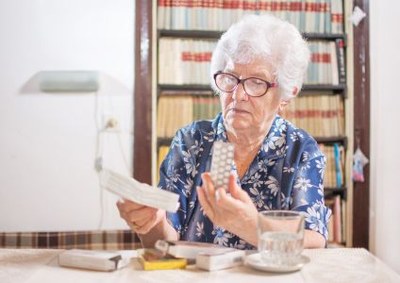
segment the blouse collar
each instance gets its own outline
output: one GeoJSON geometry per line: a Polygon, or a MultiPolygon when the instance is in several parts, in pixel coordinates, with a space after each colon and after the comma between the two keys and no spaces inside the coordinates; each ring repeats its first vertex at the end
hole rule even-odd
{"type": "MultiPolygon", "coordinates": [[[[287,124],[285,120],[281,117],[277,115],[274,120],[268,133],[264,139],[261,149],[258,155],[258,157],[262,159],[266,159],[270,160],[279,158],[284,156],[287,148],[286,133],[287,135],[287,124]]],[[[213,122],[212,125],[215,135],[215,140],[221,140],[225,142],[227,141],[226,129],[223,122],[223,118],[222,113],[219,113],[213,122]]]]}

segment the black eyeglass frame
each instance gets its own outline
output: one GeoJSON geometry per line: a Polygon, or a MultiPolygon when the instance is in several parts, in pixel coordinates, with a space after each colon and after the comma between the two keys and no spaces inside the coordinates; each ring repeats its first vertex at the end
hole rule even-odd
{"type": "Polygon", "coordinates": [[[249,77],[242,79],[241,79],[234,75],[233,74],[220,71],[217,71],[213,76],[215,84],[219,90],[230,93],[234,92],[237,88],[239,84],[242,84],[245,92],[248,96],[255,97],[259,97],[263,96],[267,93],[270,88],[277,87],[279,83],[272,83],[260,78],[256,77],[249,77]],[[267,87],[264,93],[260,95],[253,95],[249,94],[246,90],[245,84],[244,84],[247,79],[256,79],[265,82],[267,87]],[[225,90],[221,88],[218,86],[217,81],[217,76],[222,75],[220,74],[227,75],[228,75],[236,79],[237,83],[235,87],[231,90],[225,90]]]}

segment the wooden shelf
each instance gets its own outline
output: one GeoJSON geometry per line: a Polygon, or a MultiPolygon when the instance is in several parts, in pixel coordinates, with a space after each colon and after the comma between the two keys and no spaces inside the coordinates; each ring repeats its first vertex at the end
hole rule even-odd
{"type": "Polygon", "coordinates": [[[309,39],[324,40],[328,40],[343,39],[345,42],[346,44],[346,35],[344,34],[330,34],[312,33],[302,33],[302,34],[305,38],[311,40],[309,39]]]}
{"type": "Polygon", "coordinates": [[[158,30],[159,36],[160,37],[177,37],[182,38],[211,39],[217,39],[224,33],[221,31],[214,31],[194,30],[158,30]]]}
{"type": "Polygon", "coordinates": [[[324,194],[327,198],[328,197],[335,195],[340,195],[342,199],[346,200],[347,198],[347,187],[325,187],[324,190],[324,194]]]}
{"type": "MultiPolygon", "coordinates": [[[[158,96],[166,97],[171,96],[179,96],[186,97],[188,96],[188,92],[178,91],[174,91],[176,92],[167,92],[159,93],[158,96]]],[[[190,96],[197,97],[213,97],[217,98],[218,96],[211,92],[206,92],[192,91],[191,93],[190,91],[190,96]]]]}
{"type": "MultiPolygon", "coordinates": [[[[160,91],[186,90],[187,91],[212,91],[210,85],[204,84],[184,84],[180,85],[172,84],[159,84],[158,87],[160,91]]],[[[339,92],[345,92],[346,88],[346,85],[340,84],[342,85],[334,85],[320,84],[314,85],[307,84],[303,85],[302,90],[311,91],[332,91],[336,93],[339,92]]]]}
{"type": "Polygon", "coordinates": [[[329,144],[338,143],[343,144],[345,148],[347,148],[348,138],[345,136],[338,136],[336,137],[314,137],[315,139],[318,143],[329,144]]]}
{"type": "Polygon", "coordinates": [[[185,84],[181,85],[171,84],[161,84],[157,86],[160,91],[212,91],[210,85],[192,84],[185,84]]]}
{"type": "Polygon", "coordinates": [[[336,85],[322,84],[304,84],[302,88],[302,91],[333,91],[334,93],[338,93],[338,92],[342,93],[346,92],[347,86],[343,84],[336,85]]]}
{"type": "MultiPolygon", "coordinates": [[[[224,31],[216,31],[194,30],[168,30],[162,29],[158,31],[158,37],[175,37],[184,38],[219,39],[223,32],[224,31]]],[[[346,41],[346,36],[343,34],[333,34],[311,33],[301,33],[305,38],[311,40],[329,40],[342,39],[346,41]]]]}

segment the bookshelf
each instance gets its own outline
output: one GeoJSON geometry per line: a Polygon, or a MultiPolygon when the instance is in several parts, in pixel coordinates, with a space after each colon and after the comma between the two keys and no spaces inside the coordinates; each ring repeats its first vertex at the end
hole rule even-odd
{"type": "MultiPolygon", "coordinates": [[[[157,23],[159,19],[157,12],[158,1],[149,1],[139,0],[136,4],[137,26],[136,43],[137,51],[136,58],[145,58],[139,64],[140,76],[135,79],[145,79],[145,90],[142,85],[135,90],[135,105],[141,105],[135,108],[135,129],[140,128],[140,138],[135,131],[134,166],[134,176],[140,180],[155,183],[157,178],[157,165],[160,161],[156,154],[149,154],[145,157],[146,152],[157,152],[162,145],[166,151],[171,140],[170,137],[164,135],[158,136],[157,132],[158,104],[161,98],[169,96],[185,98],[190,92],[195,97],[205,97],[212,98],[212,94],[208,83],[192,81],[188,82],[159,81],[159,50],[160,40],[168,39],[210,41],[216,40],[221,34],[223,30],[184,29],[180,26],[176,29],[161,27],[157,23]],[[144,51],[142,43],[148,40],[149,43],[144,51]],[[143,72],[143,67],[148,67],[147,74],[143,72]],[[139,116],[142,122],[137,122],[139,116]],[[143,103],[144,96],[147,97],[143,103]],[[147,118],[143,122],[143,117],[147,118]]],[[[345,245],[352,246],[353,231],[352,227],[353,223],[352,206],[353,200],[352,183],[350,179],[350,173],[353,144],[354,120],[353,105],[353,49],[352,28],[347,23],[338,28],[344,32],[318,32],[306,30],[302,33],[310,42],[334,42],[335,52],[338,52],[338,42],[341,42],[346,60],[342,66],[345,70],[344,81],[339,71],[336,83],[315,81],[311,83],[306,82],[302,90],[302,95],[294,100],[296,104],[302,97],[325,96],[340,98],[342,105],[343,130],[333,135],[326,134],[314,135],[319,143],[329,150],[335,146],[340,146],[344,155],[340,161],[343,167],[342,184],[338,185],[326,185],[325,192],[327,200],[339,197],[346,213],[342,220],[345,224],[342,232],[345,245]]],[[[347,18],[349,13],[352,9],[352,3],[343,0],[343,9],[345,13],[339,19],[347,18]]],[[[159,1],[165,3],[172,1],[159,1]]]]}

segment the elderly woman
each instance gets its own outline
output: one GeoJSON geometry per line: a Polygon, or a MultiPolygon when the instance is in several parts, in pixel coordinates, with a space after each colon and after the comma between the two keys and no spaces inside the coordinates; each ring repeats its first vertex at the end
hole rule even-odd
{"type": "Polygon", "coordinates": [[[330,212],[324,204],[323,179],[325,160],[314,139],[305,131],[297,128],[277,114],[301,89],[310,54],[306,43],[293,25],[269,15],[259,16],[245,16],[241,21],[231,26],[218,42],[211,61],[211,82],[213,88],[220,98],[222,111],[213,121],[197,121],[179,130],[173,140],[168,154],[161,166],[159,188],[180,194],[180,208],[175,214],[125,201],[117,204],[121,215],[132,229],[138,233],[144,246],[152,246],[156,240],[161,239],[206,242],[244,249],[253,249],[257,244],[257,215],[258,211],[279,209],[300,211],[305,215],[306,230],[304,240],[304,247],[324,247],[327,237],[327,223],[330,212]],[[209,172],[214,141],[225,141],[234,144],[234,164],[229,181],[229,194],[222,188],[215,188],[209,172]]]}

